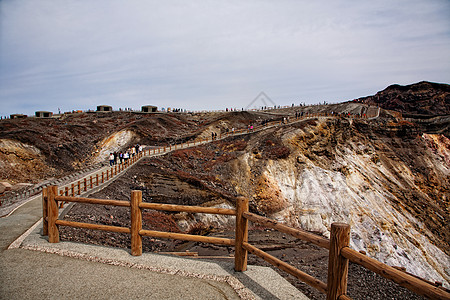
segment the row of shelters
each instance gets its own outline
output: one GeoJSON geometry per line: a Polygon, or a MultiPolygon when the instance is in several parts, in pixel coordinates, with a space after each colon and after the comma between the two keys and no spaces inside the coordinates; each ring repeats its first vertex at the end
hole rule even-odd
{"type": "MultiPolygon", "coordinates": [[[[146,105],[141,107],[141,112],[147,113],[156,112],[158,111],[157,107],[155,106],[150,105],[146,105]]],[[[112,106],[106,105],[100,105],[98,106],[97,107],[97,112],[111,112],[113,111],[112,106]]]]}
{"type": "MultiPolygon", "coordinates": [[[[53,112],[47,111],[36,111],[35,113],[35,117],[38,118],[52,118],[53,116],[53,112]]],[[[143,113],[148,113],[157,112],[158,108],[156,106],[148,105],[144,105],[146,106],[142,106],[141,111],[143,113]]],[[[111,112],[113,111],[112,106],[106,105],[98,105],[97,108],[96,112],[111,112]]],[[[27,115],[21,114],[11,114],[9,118],[14,119],[27,118],[27,115]]]]}
{"type": "MultiPolygon", "coordinates": [[[[35,117],[40,118],[51,118],[53,115],[53,113],[48,111],[36,111],[35,113],[35,117]]],[[[19,119],[26,118],[29,116],[22,114],[11,114],[10,117],[10,119],[19,119]]]]}

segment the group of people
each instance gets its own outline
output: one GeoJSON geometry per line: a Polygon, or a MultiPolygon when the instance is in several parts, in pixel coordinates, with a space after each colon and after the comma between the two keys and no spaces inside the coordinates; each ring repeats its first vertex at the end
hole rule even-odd
{"type": "Polygon", "coordinates": [[[141,145],[137,144],[134,146],[129,148],[125,151],[115,152],[111,152],[109,156],[110,167],[119,163],[121,164],[125,162],[129,159],[133,157],[143,151],[143,147],[141,145]]]}
{"type": "Polygon", "coordinates": [[[184,109],[178,108],[174,108],[173,107],[172,112],[186,112],[186,110],[184,109]]]}
{"type": "Polygon", "coordinates": [[[301,112],[295,112],[295,118],[297,119],[304,116],[304,112],[303,111],[301,112]]]}

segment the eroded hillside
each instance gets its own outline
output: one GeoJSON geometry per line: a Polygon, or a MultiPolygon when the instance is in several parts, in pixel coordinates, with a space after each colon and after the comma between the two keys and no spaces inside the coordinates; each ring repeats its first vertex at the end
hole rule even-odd
{"type": "Polygon", "coordinates": [[[48,119],[33,118],[2,120],[0,124],[0,180],[13,183],[22,182],[36,182],[52,177],[58,177],[93,164],[106,160],[109,152],[122,150],[137,143],[151,146],[172,144],[201,137],[209,137],[211,131],[219,131],[225,127],[243,128],[251,123],[259,122],[264,119],[280,118],[275,115],[240,113],[230,113],[226,114],[214,113],[188,114],[143,114],[128,112],[114,112],[112,113],[93,113],[65,114],[59,117],[48,119]]]}

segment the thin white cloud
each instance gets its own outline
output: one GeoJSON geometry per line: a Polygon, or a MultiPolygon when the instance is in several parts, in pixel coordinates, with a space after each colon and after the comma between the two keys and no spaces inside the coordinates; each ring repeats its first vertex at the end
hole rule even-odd
{"type": "Polygon", "coordinates": [[[260,91],[265,91],[272,99],[281,104],[304,101],[345,100],[374,93],[392,83],[407,84],[422,80],[448,82],[450,77],[450,5],[448,1],[288,1],[141,1],[99,0],[95,1],[5,0],[0,2],[0,91],[0,116],[16,112],[28,106],[27,114],[39,109],[56,110],[58,106],[64,106],[66,110],[94,108],[99,103],[138,108],[144,104],[200,109],[223,108],[227,106],[245,107],[260,91]]]}

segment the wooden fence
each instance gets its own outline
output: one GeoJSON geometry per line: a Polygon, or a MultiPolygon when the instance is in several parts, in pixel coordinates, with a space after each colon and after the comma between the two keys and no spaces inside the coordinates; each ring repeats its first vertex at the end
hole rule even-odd
{"type": "Polygon", "coordinates": [[[235,250],[235,271],[243,271],[247,270],[247,256],[249,252],[260,257],[280,269],[292,275],[323,293],[330,299],[352,299],[346,295],[347,287],[348,262],[352,261],[418,294],[433,299],[450,299],[450,294],[446,290],[368,257],[350,248],[350,225],[342,223],[332,223],[330,240],[302,230],[292,228],[267,218],[249,212],[249,206],[248,199],[241,197],[236,198],[236,209],[230,209],[150,203],[142,202],[142,191],[131,191],[131,201],[97,199],[58,195],[58,186],[50,186],[43,191],[43,234],[48,236],[49,243],[59,243],[59,226],[66,226],[131,234],[131,255],[138,256],[142,255],[142,236],[183,240],[234,246],[235,250]],[[279,231],[329,250],[328,274],[326,283],[288,264],[248,243],[248,221],[279,231]],[[147,209],[182,212],[227,215],[236,217],[235,239],[202,236],[187,234],[155,231],[142,228],[142,213],[143,209],[147,209]],[[58,201],[73,202],[130,207],[131,227],[114,226],[67,221],[58,219],[59,212],[58,201]]]}

